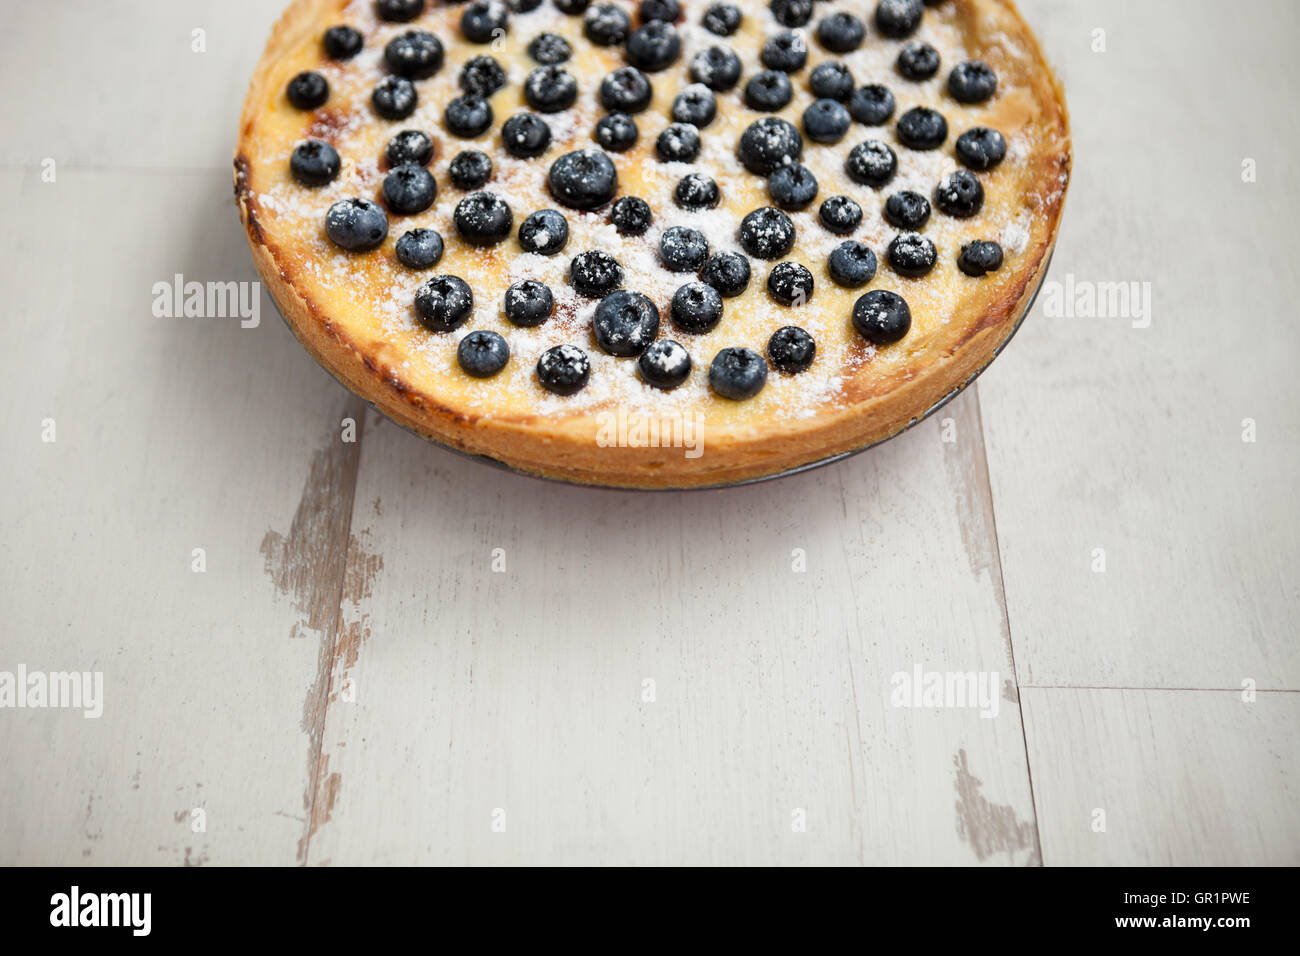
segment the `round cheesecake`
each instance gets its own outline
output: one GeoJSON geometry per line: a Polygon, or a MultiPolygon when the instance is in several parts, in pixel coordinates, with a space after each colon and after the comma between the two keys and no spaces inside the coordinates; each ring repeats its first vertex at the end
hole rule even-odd
{"type": "Polygon", "coordinates": [[[1042,279],[1056,235],[1072,162],[1064,97],[1030,30],[1009,0],[694,2],[295,0],[273,31],[244,104],[235,163],[235,195],[259,272],[290,326],[318,362],[392,419],[430,439],[529,473],[584,483],[637,488],[698,487],[762,478],[864,447],[898,433],[973,378],[1012,334],[1042,279]]]}

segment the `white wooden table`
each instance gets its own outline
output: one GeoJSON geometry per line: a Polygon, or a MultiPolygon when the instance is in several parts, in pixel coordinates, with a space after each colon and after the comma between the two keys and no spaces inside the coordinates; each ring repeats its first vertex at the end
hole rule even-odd
{"type": "Polygon", "coordinates": [[[8,400],[0,424],[0,671],[102,672],[102,716],[54,708],[0,709],[0,863],[821,863],[1300,863],[1300,585],[1300,406],[1296,176],[1299,7],[1287,0],[1249,0],[1226,17],[1211,0],[1025,0],[1023,7],[1066,83],[1075,128],[1076,168],[1052,281],[1150,283],[1150,318],[1052,316],[1044,300],[981,382],[932,420],[867,455],[792,479],[723,492],[641,495],[561,487],[495,472],[429,446],[369,412],[310,359],[263,300],[261,324],[154,316],[155,282],[255,280],[231,200],[229,161],[240,99],[279,3],[243,0],[16,5],[0,38],[0,184],[6,200],[0,259],[7,332],[0,365],[8,400]],[[998,709],[893,706],[893,675],[915,669],[996,675],[998,709]]]}

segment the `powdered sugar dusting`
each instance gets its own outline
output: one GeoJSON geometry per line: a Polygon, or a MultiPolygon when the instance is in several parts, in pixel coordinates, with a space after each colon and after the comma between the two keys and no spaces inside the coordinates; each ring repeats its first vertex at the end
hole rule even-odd
{"type": "MultiPolygon", "coordinates": [[[[658,256],[658,239],[669,226],[686,226],[703,232],[712,252],[740,250],[736,227],[747,212],[770,202],[765,182],[743,170],[734,153],[741,132],[760,115],[743,104],[743,84],[762,67],[758,51],[765,38],[783,31],[764,4],[745,4],[746,22],[734,37],[717,37],[698,24],[707,3],[685,1],[681,56],[671,68],[650,76],[656,92],[651,108],[635,117],[641,136],[634,150],[613,156],[622,195],[639,195],[651,205],[655,221],[644,237],[621,236],[604,213],[563,209],[548,193],[545,175],[555,157],[591,145],[601,76],[624,63],[621,48],[596,48],[582,37],[582,18],[563,15],[549,2],[513,18],[500,49],[464,43],[455,25],[464,7],[435,5],[410,24],[378,22],[371,0],[352,0],[337,21],[351,23],[367,37],[364,51],[347,63],[322,62],[314,38],[296,55],[296,69],[319,68],[331,85],[331,100],[254,161],[266,170],[255,198],[268,230],[299,242],[308,252],[303,269],[316,288],[352,309],[365,304],[368,335],[389,345],[396,367],[433,394],[445,386],[461,405],[482,413],[559,415],[615,405],[671,413],[699,409],[721,423],[742,424],[748,415],[798,421],[842,400],[846,379],[879,370],[881,381],[950,323],[964,290],[978,287],[954,266],[962,244],[978,237],[1001,242],[1011,268],[1030,243],[1035,213],[1010,193],[1033,150],[1019,130],[1006,127],[999,96],[984,106],[960,106],[943,88],[950,68],[970,56],[960,18],[944,6],[929,8],[914,38],[937,48],[943,64],[935,78],[918,83],[904,80],[893,69],[901,43],[878,36],[863,4],[842,0],[818,3],[808,29],[809,65],[792,77],[796,98],[777,114],[798,126],[803,109],[813,100],[806,77],[817,63],[834,58],[846,63],[858,85],[883,82],[897,96],[897,115],[922,103],[941,109],[949,120],[950,138],[943,148],[919,153],[901,145],[892,126],[867,127],[855,122],[841,144],[821,146],[806,139],[802,160],[819,181],[818,198],[808,210],[791,213],[797,243],[788,258],[810,268],[817,283],[811,300],[801,307],[780,306],[763,288],[771,263],[753,260],[750,290],[725,302],[724,319],[713,332],[695,336],[673,330],[668,306],[677,287],[697,277],[667,270],[658,256]],[[605,249],[623,265],[627,286],[652,298],[662,314],[661,336],[677,338],[692,354],[696,367],[684,385],[668,393],[649,387],[637,375],[634,361],[601,353],[589,332],[596,303],[579,295],[566,280],[571,257],[587,249],[605,249]],[[940,179],[959,168],[951,144],[963,130],[982,123],[1002,128],[1008,139],[1008,156],[997,172],[981,174],[988,196],[984,212],[967,221],[935,213],[923,231],[938,247],[940,263],[929,279],[911,282],[889,271],[885,250],[896,232],[881,215],[886,197],[905,189],[929,196],[940,179]],[[377,199],[384,175],[383,146],[396,131],[410,128],[428,131],[436,143],[437,202],[423,214],[390,218],[390,238],[383,248],[362,258],[341,252],[325,239],[321,223],[330,204],[351,195],[377,199]],[[495,172],[485,188],[509,202],[516,227],[536,209],[560,208],[569,222],[570,238],[563,252],[551,257],[522,252],[514,238],[488,250],[467,246],[457,238],[452,217],[461,193],[446,178],[447,162],[465,147],[489,153],[495,172]],[[543,32],[556,32],[570,41],[575,57],[565,65],[579,80],[579,96],[572,108],[543,116],[552,133],[551,147],[539,159],[514,159],[500,147],[500,123],[525,108],[520,87],[535,63],[524,52],[529,40],[543,32]],[[702,131],[702,151],[692,163],[661,162],[654,156],[654,139],[668,123],[673,95],[691,83],[687,70],[694,54],[715,44],[735,48],[744,69],[737,89],[717,94],[718,117],[702,131]],[[834,287],[824,267],[831,250],[847,239],[862,241],[875,251],[881,269],[869,288],[890,288],[903,294],[912,307],[915,327],[903,344],[878,351],[855,334],[848,318],[861,292],[834,287]],[[739,405],[714,397],[707,387],[707,364],[722,347],[744,345],[762,353],[775,329],[792,324],[805,328],[817,341],[817,360],[798,376],[773,373],[760,396],[739,405]],[[414,115],[396,124],[378,120],[369,106],[370,91],[386,74],[382,51],[388,40],[412,28],[429,29],[443,40],[447,59],[436,76],[416,82],[420,101],[414,115]],[[446,103],[458,94],[460,65],[475,55],[493,55],[506,69],[509,85],[491,97],[494,127],[475,141],[458,140],[447,133],[441,117],[446,103]],[[444,271],[465,277],[476,297],[471,320],[455,334],[429,334],[415,319],[411,303],[421,282],[444,271]],[[542,390],[532,371],[541,352],[563,342],[586,349],[592,368],[588,387],[567,398],[542,390]],[[470,330],[498,330],[511,346],[511,363],[498,377],[469,382],[456,365],[455,344],[470,330]],[[294,143],[307,136],[330,140],[344,159],[340,176],[328,186],[305,190],[286,174],[294,143]],[[539,327],[518,329],[505,320],[501,304],[505,287],[526,277],[547,283],[555,297],[555,316],[539,327]],[[894,149],[900,164],[893,180],[879,191],[854,183],[843,170],[844,158],[853,144],[877,138],[894,149]],[[400,267],[390,250],[397,237],[416,226],[437,229],[447,243],[445,259],[423,274],[400,267]],[[850,54],[830,55],[813,40],[812,29],[820,18],[843,10],[868,20],[866,43],[850,54]],[[677,208],[672,192],[680,178],[695,171],[717,180],[724,200],[718,209],[690,211],[677,208]],[[864,210],[861,225],[848,236],[832,234],[817,221],[817,204],[836,193],[851,196],[864,210]]],[[[633,17],[637,16],[630,0],[613,0],[633,17]]]]}

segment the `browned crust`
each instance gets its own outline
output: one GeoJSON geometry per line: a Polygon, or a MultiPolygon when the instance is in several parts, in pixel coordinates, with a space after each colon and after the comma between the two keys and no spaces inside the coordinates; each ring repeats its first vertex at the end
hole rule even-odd
{"type": "MultiPolygon", "coordinates": [[[[744,435],[708,433],[708,455],[688,460],[675,448],[603,448],[596,443],[590,419],[579,416],[573,420],[485,417],[449,408],[427,395],[354,339],[301,291],[287,257],[260,225],[248,147],[269,74],[278,56],[297,44],[315,22],[314,11],[331,0],[294,0],[275,26],[245,99],[234,166],[235,196],[256,267],[291,328],[308,351],[337,378],[399,424],[433,440],[472,454],[486,455],[524,472],[575,482],[634,488],[692,487],[735,482],[766,476],[867,446],[898,433],[976,376],[1012,333],[1037,290],[1055,244],[1071,168],[1069,121],[1062,87],[1045,60],[1038,43],[1011,0],[995,0],[1015,18],[1016,39],[1033,61],[1029,76],[1036,103],[1044,110],[1043,126],[1061,131],[1060,140],[1042,153],[1026,198],[1037,204],[1047,226],[1026,251],[1019,278],[987,308],[954,315],[954,324],[966,331],[942,357],[923,366],[903,368],[883,390],[878,380],[869,395],[850,379],[844,404],[798,423],[745,429],[744,435]]],[[[975,5],[991,0],[954,0],[974,16],[975,5]]]]}

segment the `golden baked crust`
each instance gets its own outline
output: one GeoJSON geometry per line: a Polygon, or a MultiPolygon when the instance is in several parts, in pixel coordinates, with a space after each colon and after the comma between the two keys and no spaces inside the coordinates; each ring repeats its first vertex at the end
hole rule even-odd
{"type": "Polygon", "coordinates": [[[793,77],[795,100],[776,114],[800,126],[810,68],[826,58],[846,61],[857,83],[882,82],[898,98],[896,117],[883,127],[854,126],[838,146],[805,142],[803,161],[820,180],[818,199],[806,212],[792,213],[798,239],[787,258],[811,269],[817,285],[806,306],[776,304],[764,287],[770,263],[755,259],[748,291],[725,302],[724,319],[713,332],[695,336],[676,333],[667,317],[672,290],[694,276],[665,272],[655,254],[661,228],[680,223],[702,229],[714,247],[736,248],[735,229],[746,212],[769,203],[764,180],[745,171],[733,154],[741,131],[761,114],[745,108],[740,91],[756,69],[763,36],[780,31],[764,3],[746,2],[743,28],[730,38],[717,38],[697,25],[705,4],[684,0],[683,54],[671,68],[652,75],[654,100],[637,118],[641,138],[631,151],[614,155],[620,194],[643,196],[655,212],[655,226],[639,240],[617,236],[604,210],[584,214],[559,205],[546,192],[546,170],[564,152],[591,146],[600,78],[625,63],[621,47],[600,48],[582,40],[582,17],[562,16],[547,0],[535,11],[514,16],[508,35],[491,49],[462,41],[457,26],[464,5],[433,3],[411,24],[378,22],[370,0],[295,0],[273,31],[245,101],[235,162],[235,192],[257,268],[291,327],[319,362],[395,421],[439,442],[540,475],[593,484],[653,488],[713,485],[769,475],[859,448],[895,434],[972,378],[1010,335],[1042,278],[1055,239],[1072,161],[1064,97],[1032,34],[1009,0],[950,0],[927,10],[915,38],[933,43],[944,61],[935,79],[911,83],[892,71],[901,41],[880,38],[870,21],[874,4],[818,3],[809,30],[809,65],[793,77]],[[627,272],[626,288],[649,294],[663,315],[660,337],[676,338],[689,348],[695,367],[685,385],[666,393],[641,383],[634,359],[604,355],[590,336],[591,303],[574,295],[565,278],[570,257],[590,247],[612,250],[627,272]],[[986,200],[978,216],[960,221],[935,210],[923,232],[938,245],[938,266],[922,280],[900,277],[886,264],[885,247],[897,232],[880,214],[886,196],[905,187],[929,196],[942,176],[959,167],[952,146],[960,132],[981,124],[1006,135],[1007,157],[994,171],[979,174],[986,200]],[[687,167],[659,163],[653,146],[695,50],[720,42],[735,48],[745,67],[740,85],[718,96],[718,118],[703,131],[704,149],[695,167],[719,180],[724,203],[708,213],[683,212],[672,205],[672,187],[687,167]],[[344,253],[325,237],[323,219],[332,202],[354,195],[379,201],[384,146],[393,133],[421,128],[436,140],[437,203],[409,218],[390,215],[389,239],[372,253],[344,253]],[[525,254],[514,237],[487,249],[459,241],[450,214],[463,194],[447,181],[446,163],[463,148],[479,148],[494,158],[494,178],[484,187],[509,201],[517,224],[536,208],[558,208],[570,222],[570,242],[558,256],[525,254]],[[522,79],[536,65],[525,52],[528,41],[543,30],[569,38],[580,92],[575,108],[549,117],[554,142],[539,160],[512,160],[500,146],[500,122],[523,108],[522,79]],[[818,355],[810,370],[790,376],[771,370],[766,387],[752,399],[731,402],[707,388],[708,363],[720,348],[744,345],[762,353],[773,330],[794,323],[815,335],[818,355]],[[420,105],[409,119],[392,122],[374,116],[369,93],[383,73],[382,50],[388,39],[414,27],[433,31],[444,43],[447,59],[436,76],[417,82],[420,105]],[[441,118],[464,60],[488,52],[504,65],[511,81],[490,99],[496,122],[474,142],[450,137],[441,118]],[[430,333],[414,319],[414,289],[433,274],[459,274],[474,288],[475,312],[458,333],[430,333]],[[872,288],[898,291],[912,307],[912,330],[896,344],[874,348],[857,334],[850,321],[853,303],[872,288]],[[555,396],[538,385],[533,367],[542,350],[563,342],[581,346],[592,358],[591,382],[575,396],[555,396]],[[456,365],[456,344],[463,334],[483,327],[505,334],[513,352],[507,368],[492,379],[472,379],[456,365]],[[505,287],[525,276],[546,281],[557,297],[556,315],[542,326],[518,330],[500,310],[505,287]],[[883,139],[898,153],[899,173],[880,191],[851,182],[841,167],[850,146],[865,139],[883,139]],[[304,189],[288,172],[291,149],[305,137],[330,141],[344,159],[342,175],[327,187],[304,189]],[[863,289],[841,289],[826,274],[826,255],[846,237],[870,244],[881,264],[874,280],[863,289]],[[944,113],[951,131],[942,149],[919,153],[898,144],[893,121],[913,105],[930,105],[944,113]],[[987,103],[964,107],[945,92],[947,73],[961,59],[983,59],[998,75],[998,93],[987,103]],[[828,54],[810,34],[818,19],[839,9],[867,20],[867,40],[855,54],[828,54]],[[417,225],[435,228],[447,243],[443,261],[424,273],[403,268],[393,255],[396,238],[417,225]],[[816,222],[817,203],[840,192],[863,206],[863,224],[849,236],[833,236],[816,222]],[[967,277],[956,266],[961,245],[973,239],[997,239],[1006,253],[1003,268],[982,278],[967,277]],[[292,108],[283,92],[291,76],[318,69],[330,83],[330,101],[311,113],[292,108]],[[319,40],[329,25],[354,25],[367,38],[363,53],[343,64],[326,60],[319,40]]]}

